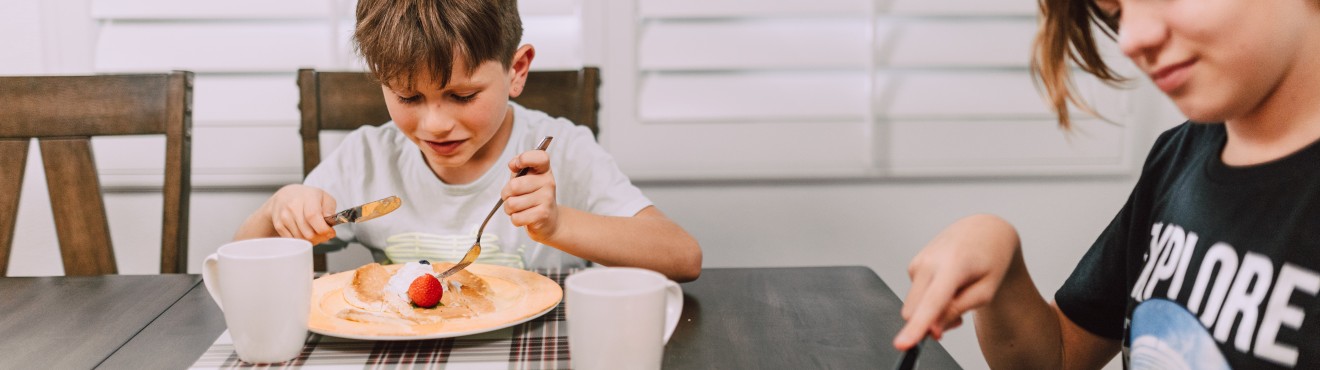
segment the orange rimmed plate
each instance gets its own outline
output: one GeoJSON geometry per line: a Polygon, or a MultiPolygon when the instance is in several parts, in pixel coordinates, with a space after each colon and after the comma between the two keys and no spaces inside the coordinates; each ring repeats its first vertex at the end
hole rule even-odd
{"type": "MultiPolygon", "coordinates": [[[[337,312],[351,307],[344,298],[343,291],[352,282],[355,271],[348,271],[323,276],[313,281],[309,330],[314,333],[343,338],[369,340],[413,340],[455,337],[476,334],[505,328],[525,322],[545,314],[557,306],[564,296],[561,287],[551,279],[537,273],[504,266],[483,264],[473,264],[465,269],[487,281],[492,293],[491,299],[495,307],[493,311],[473,318],[455,319],[430,324],[408,325],[385,323],[367,323],[348,320],[336,317],[337,312]]],[[[402,264],[384,266],[391,274],[401,268],[402,264]]]]}

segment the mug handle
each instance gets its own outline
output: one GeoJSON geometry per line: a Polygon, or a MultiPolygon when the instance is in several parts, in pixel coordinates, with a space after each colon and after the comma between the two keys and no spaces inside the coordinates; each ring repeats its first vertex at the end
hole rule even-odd
{"type": "Polygon", "coordinates": [[[665,333],[663,337],[663,343],[667,343],[671,337],[678,323],[682,310],[684,300],[680,286],[675,281],[666,281],[665,333]]]}
{"type": "Polygon", "coordinates": [[[210,254],[204,261],[202,267],[202,275],[204,284],[206,288],[216,304],[223,312],[223,305],[221,301],[221,294],[218,279],[219,279],[218,268],[218,258],[217,254],[210,254]]]}

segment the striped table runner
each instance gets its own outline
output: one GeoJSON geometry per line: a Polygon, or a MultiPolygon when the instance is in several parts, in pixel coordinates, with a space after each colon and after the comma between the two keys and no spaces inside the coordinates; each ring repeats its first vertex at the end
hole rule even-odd
{"type": "MultiPolygon", "coordinates": [[[[228,331],[224,332],[202,356],[192,365],[192,369],[266,368],[275,369],[405,369],[569,369],[569,351],[563,301],[558,306],[543,316],[509,328],[464,337],[409,341],[363,341],[310,334],[302,352],[297,358],[278,364],[255,365],[242,362],[238,358],[228,331]]],[[[537,271],[562,285],[564,279],[571,271],[537,271]]]]}

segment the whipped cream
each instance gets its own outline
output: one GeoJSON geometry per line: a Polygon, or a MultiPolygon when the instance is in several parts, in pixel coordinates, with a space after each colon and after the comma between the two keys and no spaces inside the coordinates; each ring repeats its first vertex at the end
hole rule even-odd
{"type": "Polygon", "coordinates": [[[413,281],[419,277],[426,274],[432,274],[433,270],[431,266],[418,263],[419,262],[408,262],[388,281],[385,287],[386,295],[386,299],[390,300],[392,304],[402,304],[405,308],[410,302],[408,295],[408,290],[413,281]]]}

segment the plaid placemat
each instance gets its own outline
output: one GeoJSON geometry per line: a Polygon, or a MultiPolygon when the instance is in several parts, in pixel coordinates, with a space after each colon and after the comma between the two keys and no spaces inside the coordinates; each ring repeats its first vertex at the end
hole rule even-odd
{"type": "MultiPolygon", "coordinates": [[[[479,369],[569,369],[569,352],[563,300],[559,305],[544,315],[513,327],[464,337],[411,341],[365,341],[310,334],[301,354],[295,359],[279,364],[252,365],[239,360],[228,331],[224,332],[202,356],[192,365],[190,369],[231,369],[235,368],[314,369],[452,369],[456,370],[479,369]]],[[[562,287],[563,279],[575,270],[560,270],[537,271],[553,280],[562,287]]]]}

